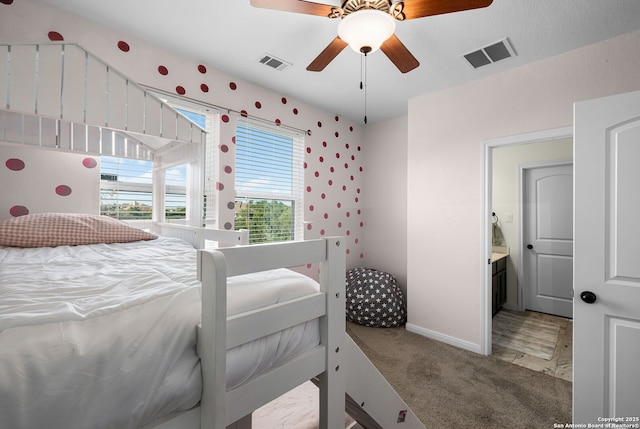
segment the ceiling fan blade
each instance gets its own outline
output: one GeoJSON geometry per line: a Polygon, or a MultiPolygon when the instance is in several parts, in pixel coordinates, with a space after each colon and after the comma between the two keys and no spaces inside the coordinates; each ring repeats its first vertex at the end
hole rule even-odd
{"type": "Polygon", "coordinates": [[[384,53],[402,73],[406,73],[418,67],[420,64],[417,60],[400,40],[394,34],[382,44],[380,48],[384,53]]]}
{"type": "Polygon", "coordinates": [[[317,72],[321,71],[343,50],[348,44],[339,37],[336,37],[309,65],[306,69],[309,71],[313,71],[317,72]]]}
{"type": "Polygon", "coordinates": [[[404,6],[402,11],[406,20],[435,15],[487,7],[491,4],[493,0],[403,0],[404,6]]]}
{"type": "Polygon", "coordinates": [[[331,14],[335,6],[328,5],[301,0],[250,0],[250,4],[255,7],[306,14],[327,17],[331,14]]]}

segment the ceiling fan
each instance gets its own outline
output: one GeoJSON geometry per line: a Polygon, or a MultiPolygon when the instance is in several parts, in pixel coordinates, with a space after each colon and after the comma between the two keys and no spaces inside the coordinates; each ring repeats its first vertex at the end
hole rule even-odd
{"type": "Polygon", "coordinates": [[[395,22],[435,15],[486,7],[491,4],[493,0],[408,0],[392,2],[392,0],[345,0],[340,7],[301,0],[250,0],[251,6],[326,17],[334,19],[340,18],[341,22],[338,26],[338,34],[334,39],[306,68],[310,71],[321,71],[348,45],[357,52],[367,55],[379,48],[403,74],[419,67],[417,60],[395,34],[395,22]]]}

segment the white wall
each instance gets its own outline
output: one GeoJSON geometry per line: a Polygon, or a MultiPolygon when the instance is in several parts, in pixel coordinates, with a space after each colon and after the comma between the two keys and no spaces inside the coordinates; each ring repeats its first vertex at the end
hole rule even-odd
{"type": "Polygon", "coordinates": [[[640,32],[634,32],[489,77],[410,100],[408,118],[407,264],[408,312],[408,329],[472,350],[481,351],[481,300],[483,271],[486,263],[482,238],[482,197],[483,191],[482,142],[495,138],[571,126],[573,102],[640,89],[640,83],[640,32]]]}
{"type": "Polygon", "coordinates": [[[406,191],[407,141],[407,116],[369,125],[364,128],[363,145],[364,158],[363,162],[364,172],[362,180],[363,190],[365,230],[364,245],[367,251],[362,262],[364,266],[388,272],[393,275],[406,296],[406,213],[407,195],[406,191]]]}
{"type": "Polygon", "coordinates": [[[573,138],[563,138],[549,141],[495,148],[492,151],[492,168],[493,172],[492,185],[492,210],[498,217],[504,240],[503,245],[510,247],[510,255],[507,266],[507,299],[506,306],[513,309],[517,309],[518,301],[517,296],[518,284],[518,264],[520,253],[518,246],[520,222],[520,189],[519,166],[528,163],[566,159],[573,159],[573,138]]]}

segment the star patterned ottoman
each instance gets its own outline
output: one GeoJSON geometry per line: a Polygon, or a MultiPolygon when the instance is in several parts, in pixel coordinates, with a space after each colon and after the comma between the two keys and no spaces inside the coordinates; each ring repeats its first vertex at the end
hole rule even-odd
{"type": "Polygon", "coordinates": [[[396,279],[388,273],[369,268],[360,267],[348,270],[346,277],[346,316],[348,321],[370,327],[395,327],[403,325],[406,320],[406,307],[402,291],[396,284],[396,279]]]}

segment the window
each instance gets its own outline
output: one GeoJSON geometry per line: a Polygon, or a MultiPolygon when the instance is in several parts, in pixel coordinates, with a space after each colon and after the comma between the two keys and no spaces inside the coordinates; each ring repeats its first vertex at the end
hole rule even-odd
{"type": "Polygon", "coordinates": [[[131,220],[152,219],[152,170],[153,166],[151,161],[137,160],[106,156],[102,156],[100,164],[101,173],[100,190],[100,214],[120,219],[131,220]]]}
{"type": "MultiPolygon", "coordinates": [[[[151,161],[107,156],[101,156],[100,214],[126,220],[151,220],[153,216],[153,169],[158,166],[151,161]]],[[[165,221],[183,223],[187,220],[188,212],[189,191],[190,165],[184,164],[172,165],[164,169],[164,203],[165,221]]],[[[205,127],[208,121],[206,115],[198,112],[173,107],[183,115],[201,127],[205,127]]]]}
{"type": "Polygon", "coordinates": [[[252,121],[243,118],[238,120],[236,128],[236,158],[235,181],[236,185],[235,229],[249,229],[251,243],[280,241],[302,239],[303,231],[302,215],[303,211],[303,136],[298,133],[252,121]]]}

